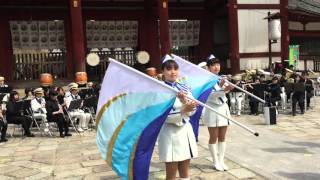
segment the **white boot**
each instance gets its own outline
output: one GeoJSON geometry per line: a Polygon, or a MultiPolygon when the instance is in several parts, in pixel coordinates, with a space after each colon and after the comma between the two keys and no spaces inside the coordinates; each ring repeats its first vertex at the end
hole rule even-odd
{"type": "Polygon", "coordinates": [[[209,149],[211,156],[213,160],[213,164],[215,169],[219,171],[223,171],[225,170],[221,167],[218,157],[218,153],[217,144],[208,144],[209,149]]]}
{"type": "Polygon", "coordinates": [[[226,171],[229,170],[228,166],[224,163],[224,159],[226,147],[226,142],[218,142],[219,159],[220,164],[222,168],[226,171]]]}

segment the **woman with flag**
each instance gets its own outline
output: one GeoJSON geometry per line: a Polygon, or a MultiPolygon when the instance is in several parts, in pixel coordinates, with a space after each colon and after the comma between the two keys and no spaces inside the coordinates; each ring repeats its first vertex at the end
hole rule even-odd
{"type": "Polygon", "coordinates": [[[165,162],[166,166],[166,180],[172,180],[176,178],[176,172],[179,171],[180,178],[185,180],[189,179],[189,171],[190,159],[197,157],[198,154],[196,141],[191,124],[189,122],[189,117],[195,113],[196,107],[196,103],[193,101],[187,100],[186,96],[192,96],[190,89],[186,86],[177,82],[179,75],[179,67],[176,61],[172,60],[174,59],[168,55],[166,55],[163,61],[162,65],[162,69],[165,83],[174,88],[180,91],[178,94],[174,104],[161,130],[158,138],[159,156],[160,161],[165,162]]]}
{"type": "MultiPolygon", "coordinates": [[[[225,137],[228,125],[230,125],[229,120],[211,111],[205,111],[203,116],[204,122],[208,129],[210,135],[208,147],[214,163],[214,168],[219,171],[229,170],[226,164],[225,166],[224,159],[226,146],[225,137]]],[[[207,105],[211,106],[213,108],[218,112],[230,118],[230,113],[225,93],[233,89],[232,85],[226,86],[226,85],[224,80],[220,80],[220,83],[218,83],[214,86],[212,91],[207,101],[207,105]],[[225,86],[225,88],[222,87],[225,86]]],[[[220,61],[212,55],[209,55],[207,62],[208,70],[212,73],[218,75],[220,71],[220,61]]]]}

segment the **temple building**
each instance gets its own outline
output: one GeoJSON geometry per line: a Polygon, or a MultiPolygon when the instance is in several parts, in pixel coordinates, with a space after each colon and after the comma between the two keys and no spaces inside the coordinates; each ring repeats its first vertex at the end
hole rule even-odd
{"type": "Polygon", "coordinates": [[[300,53],[298,70],[310,69],[314,71],[320,71],[320,3],[315,0],[12,0],[8,1],[0,1],[0,74],[10,81],[29,80],[38,80],[41,73],[50,73],[57,79],[73,79],[76,72],[87,72],[90,80],[102,76],[108,65],[108,57],[114,58],[136,68],[142,69],[152,66],[159,69],[161,56],[168,53],[174,53],[194,63],[198,63],[204,60],[211,53],[222,60],[223,72],[234,74],[247,69],[268,68],[270,55],[273,62],[286,62],[289,57],[289,45],[299,45],[300,53]],[[278,14],[280,19],[281,39],[271,45],[271,54],[269,50],[267,13],[278,14]],[[150,59],[149,63],[142,66],[137,63],[136,54],[140,51],[145,51],[149,53],[150,59]],[[100,58],[99,65],[94,67],[89,66],[86,61],[86,56],[92,52],[97,53],[100,58]]]}

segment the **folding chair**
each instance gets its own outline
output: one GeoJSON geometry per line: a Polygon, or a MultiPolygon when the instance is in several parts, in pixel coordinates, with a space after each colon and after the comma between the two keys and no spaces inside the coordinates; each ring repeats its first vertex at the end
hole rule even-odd
{"type": "Polygon", "coordinates": [[[68,118],[70,121],[71,125],[77,134],[78,133],[80,136],[81,134],[77,129],[75,123],[76,125],[76,123],[75,119],[77,118],[72,118],[69,112],[65,106],[63,108],[66,113],[68,118]]]}
{"type": "Polygon", "coordinates": [[[32,118],[31,128],[32,127],[34,122],[36,126],[39,131],[40,131],[40,132],[42,136],[43,131],[45,133],[47,133],[51,136],[53,136],[51,131],[50,129],[50,125],[48,122],[48,126],[46,126],[47,121],[46,123],[42,118],[41,120],[37,118],[35,118],[33,110],[31,108],[31,107],[27,109],[27,111],[29,115],[30,118],[32,118]],[[37,120],[40,120],[40,126],[39,124],[37,120]],[[45,128],[46,129],[47,128],[48,130],[48,132],[46,132],[45,128]]]}

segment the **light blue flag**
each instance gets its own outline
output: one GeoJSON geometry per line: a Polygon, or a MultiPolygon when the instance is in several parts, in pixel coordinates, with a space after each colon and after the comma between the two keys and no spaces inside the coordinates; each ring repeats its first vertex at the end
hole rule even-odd
{"type": "Polygon", "coordinates": [[[150,162],[157,137],[162,126],[168,114],[172,107],[176,97],[176,92],[167,88],[160,82],[149,77],[140,72],[118,62],[111,59],[103,81],[98,103],[96,120],[97,128],[96,142],[102,157],[122,179],[140,179],[144,180],[148,179],[150,162]]]}

